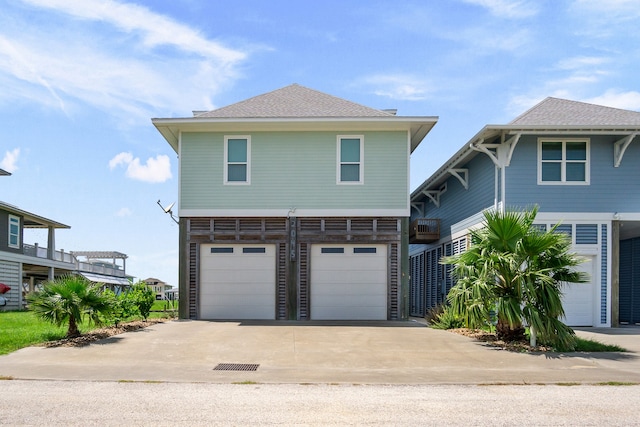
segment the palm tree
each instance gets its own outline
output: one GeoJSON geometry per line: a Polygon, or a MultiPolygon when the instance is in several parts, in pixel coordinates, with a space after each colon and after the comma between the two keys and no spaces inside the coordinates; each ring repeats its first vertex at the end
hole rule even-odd
{"type": "Polygon", "coordinates": [[[77,275],[67,275],[45,283],[43,289],[27,296],[29,307],[37,316],[58,326],[68,323],[68,330],[66,335],[68,338],[80,336],[78,326],[85,318],[97,325],[101,324],[100,314],[107,314],[111,308],[110,300],[102,295],[99,286],[93,284],[81,276],[77,275]]]}
{"type": "Polygon", "coordinates": [[[538,336],[546,343],[562,349],[571,349],[575,344],[575,333],[559,319],[564,317],[561,286],[567,282],[579,283],[588,280],[587,275],[573,269],[583,261],[570,251],[571,243],[565,234],[556,231],[557,225],[548,231],[541,231],[533,224],[538,211],[537,207],[529,211],[522,212],[510,211],[487,211],[484,215],[484,227],[471,231],[471,245],[469,251],[453,256],[444,258],[441,263],[454,265],[453,273],[457,281],[447,297],[454,312],[463,318],[469,327],[478,327],[487,323],[494,309],[497,317],[496,334],[506,340],[524,336],[523,322],[529,325],[533,346],[538,336]]]}

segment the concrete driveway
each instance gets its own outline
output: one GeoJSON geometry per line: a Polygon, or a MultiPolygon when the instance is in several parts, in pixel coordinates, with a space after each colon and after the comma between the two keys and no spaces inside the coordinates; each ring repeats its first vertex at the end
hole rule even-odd
{"type": "Polygon", "coordinates": [[[573,354],[521,354],[492,348],[468,338],[445,331],[431,329],[417,322],[342,322],[338,323],[282,322],[238,322],[170,321],[140,330],[119,335],[79,348],[60,347],[56,348],[31,347],[0,357],[0,376],[21,379],[231,383],[238,382],[283,383],[414,384],[538,384],[559,383],[640,382],[640,328],[585,330],[577,333],[603,342],[619,344],[632,351],[625,353],[573,354]],[[214,370],[220,364],[232,364],[236,368],[258,365],[256,371],[214,370]]]}

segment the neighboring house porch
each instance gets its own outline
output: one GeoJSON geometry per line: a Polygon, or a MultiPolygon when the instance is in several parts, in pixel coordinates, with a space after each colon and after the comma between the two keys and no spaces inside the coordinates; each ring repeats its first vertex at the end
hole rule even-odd
{"type": "Polygon", "coordinates": [[[67,274],[79,274],[96,283],[102,283],[116,292],[119,292],[130,285],[131,277],[126,275],[124,261],[128,256],[118,252],[69,252],[55,249],[55,230],[60,229],[69,229],[69,226],[24,210],[0,200],[0,281],[12,289],[3,295],[7,300],[6,305],[0,307],[1,310],[24,308],[26,294],[35,290],[42,283],[67,274]],[[24,242],[24,229],[47,229],[47,241],[44,246],[24,242]],[[117,265],[116,260],[120,260],[123,265],[117,265]]]}

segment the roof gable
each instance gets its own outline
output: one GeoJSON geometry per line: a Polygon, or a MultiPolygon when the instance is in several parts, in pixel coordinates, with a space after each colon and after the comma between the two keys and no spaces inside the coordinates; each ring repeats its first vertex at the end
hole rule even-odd
{"type": "Polygon", "coordinates": [[[640,112],[608,107],[587,103],[556,98],[548,97],[509,123],[509,125],[513,125],[536,126],[540,125],[557,126],[583,126],[587,125],[598,126],[615,126],[640,125],[640,112]]]}
{"type": "Polygon", "coordinates": [[[386,117],[393,116],[393,114],[368,107],[295,84],[270,92],[214,110],[195,115],[199,118],[256,118],[317,117],[386,117]]]}

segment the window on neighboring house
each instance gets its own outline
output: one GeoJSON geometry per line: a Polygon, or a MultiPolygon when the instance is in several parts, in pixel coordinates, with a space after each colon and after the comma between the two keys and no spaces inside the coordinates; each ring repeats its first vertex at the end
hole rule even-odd
{"type": "Polygon", "coordinates": [[[363,182],[363,136],[338,136],[338,163],[337,180],[339,184],[357,184],[363,182]]]}
{"type": "Polygon", "coordinates": [[[14,248],[20,248],[20,218],[13,215],[9,215],[9,229],[8,242],[8,246],[14,248]]]}
{"type": "Polygon", "coordinates": [[[250,184],[250,148],[251,142],[249,136],[225,136],[224,154],[225,160],[225,184],[250,184]]]}
{"type": "Polygon", "coordinates": [[[589,184],[589,140],[567,139],[539,139],[538,184],[589,184]]]}

